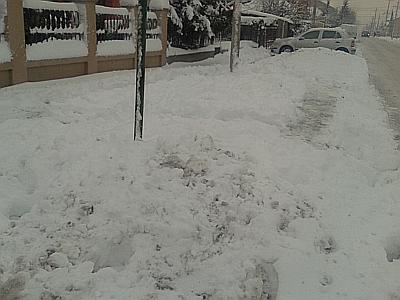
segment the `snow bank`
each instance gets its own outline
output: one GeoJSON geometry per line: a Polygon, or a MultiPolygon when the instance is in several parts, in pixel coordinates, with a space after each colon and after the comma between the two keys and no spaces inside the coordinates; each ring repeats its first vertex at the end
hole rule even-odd
{"type": "Polygon", "coordinates": [[[88,55],[88,51],[86,43],[84,41],[76,40],[50,40],[46,42],[31,45],[27,45],[26,50],[27,60],[30,61],[52,59],[69,58],[80,57],[84,57],[88,55]]]}
{"type": "Polygon", "coordinates": [[[266,295],[274,300],[278,288],[278,300],[289,299],[331,300],[336,299],[395,299],[399,297],[398,230],[400,220],[398,154],[377,94],[369,84],[366,64],[362,58],[322,49],[306,50],[271,58],[263,49],[249,47],[250,43],[242,43],[240,67],[233,73],[229,73],[229,53],[195,64],[178,63],[162,68],[149,70],[146,77],[145,141],[132,143],[132,107],[134,74],[130,71],[100,74],[72,79],[21,85],[0,90],[0,264],[1,268],[0,287],[8,298],[85,300],[116,299],[262,299],[266,295]]]}

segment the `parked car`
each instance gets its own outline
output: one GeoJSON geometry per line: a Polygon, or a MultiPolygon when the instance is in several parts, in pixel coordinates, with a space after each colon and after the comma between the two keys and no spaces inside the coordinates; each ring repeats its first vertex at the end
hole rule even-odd
{"type": "Polygon", "coordinates": [[[364,37],[370,37],[370,32],[368,31],[362,31],[361,36],[364,37]]]}
{"type": "Polygon", "coordinates": [[[355,39],[349,36],[343,29],[339,28],[313,28],[299,36],[291,38],[278,39],[273,42],[271,46],[271,52],[279,54],[283,52],[292,52],[298,49],[303,48],[314,48],[321,47],[341,51],[348,53],[356,54],[355,39]]]}

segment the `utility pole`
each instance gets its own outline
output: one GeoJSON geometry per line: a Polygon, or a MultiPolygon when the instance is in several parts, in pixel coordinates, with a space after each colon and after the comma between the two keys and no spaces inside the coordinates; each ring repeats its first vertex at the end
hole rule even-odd
{"type": "Polygon", "coordinates": [[[393,39],[395,29],[397,21],[399,9],[400,0],[397,1],[395,16],[393,21],[392,24],[391,39],[393,39]]]}
{"type": "Polygon", "coordinates": [[[143,136],[143,122],[144,112],[145,78],[145,58],[146,54],[147,22],[147,7],[148,5],[147,0],[139,0],[138,15],[138,30],[136,56],[136,84],[134,122],[134,130],[133,134],[134,140],[141,140],[143,136]]]}
{"type": "Polygon", "coordinates": [[[388,19],[389,15],[388,17],[389,11],[391,0],[389,0],[388,3],[386,14],[386,21],[387,23],[388,19]]]}
{"type": "Polygon", "coordinates": [[[313,5],[313,16],[312,23],[315,28],[316,20],[316,16],[317,4],[317,0],[314,0],[313,5]]]}
{"type": "Polygon", "coordinates": [[[330,0],[327,0],[326,12],[325,17],[325,23],[324,27],[327,27],[328,22],[329,10],[330,4],[330,0]]]}
{"type": "Polygon", "coordinates": [[[373,16],[372,28],[371,28],[374,32],[374,37],[375,35],[375,29],[376,23],[377,11],[377,7],[375,10],[374,18],[373,16]]]}
{"type": "Polygon", "coordinates": [[[230,70],[232,73],[234,69],[237,65],[239,61],[240,41],[241,18],[241,0],[235,0],[233,8],[232,27],[231,47],[230,62],[230,70]]]}
{"type": "Polygon", "coordinates": [[[376,30],[379,30],[380,26],[380,23],[381,13],[379,13],[378,20],[376,27],[376,30]]]}

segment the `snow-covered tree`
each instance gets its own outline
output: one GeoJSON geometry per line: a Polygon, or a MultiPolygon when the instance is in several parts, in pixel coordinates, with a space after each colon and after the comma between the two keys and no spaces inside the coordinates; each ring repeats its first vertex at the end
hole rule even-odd
{"type": "Polygon", "coordinates": [[[343,4],[340,9],[339,14],[340,20],[339,24],[355,24],[356,22],[356,16],[355,12],[351,9],[349,0],[343,0],[343,4]]]}
{"type": "Polygon", "coordinates": [[[218,36],[221,34],[225,35],[231,31],[232,14],[232,10],[231,1],[223,0],[201,0],[205,8],[205,13],[210,21],[212,30],[215,35],[218,36]]]}
{"type": "Polygon", "coordinates": [[[186,48],[198,48],[203,44],[203,40],[212,36],[212,31],[210,22],[205,13],[205,8],[200,0],[170,0],[171,9],[169,27],[170,32],[175,38],[174,45],[186,48]]]}
{"type": "Polygon", "coordinates": [[[197,48],[203,46],[206,40],[212,38],[213,36],[230,30],[231,24],[231,8],[227,0],[170,0],[170,7],[171,5],[169,24],[169,36],[175,46],[186,48],[197,48]]]}
{"type": "Polygon", "coordinates": [[[309,18],[309,13],[306,5],[304,1],[300,0],[258,0],[260,6],[262,11],[268,13],[274,14],[280,16],[289,18],[295,21],[309,18]]]}

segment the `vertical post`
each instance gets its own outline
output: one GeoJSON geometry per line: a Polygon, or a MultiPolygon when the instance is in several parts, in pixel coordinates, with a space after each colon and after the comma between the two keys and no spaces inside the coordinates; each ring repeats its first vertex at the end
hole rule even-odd
{"type": "Polygon", "coordinates": [[[138,15],[138,27],[136,56],[136,79],[135,110],[134,133],[134,140],[141,140],[143,137],[143,128],[144,106],[145,82],[145,67],[146,45],[147,16],[147,0],[139,0],[138,15]]]}
{"type": "Polygon", "coordinates": [[[96,7],[95,0],[88,0],[85,5],[86,13],[87,39],[88,53],[87,70],[87,74],[92,74],[97,72],[97,59],[96,55],[97,49],[97,45],[96,22],[96,7]]]}
{"type": "Polygon", "coordinates": [[[398,14],[399,10],[400,0],[397,1],[395,16],[393,21],[392,24],[391,39],[393,39],[394,33],[395,30],[397,26],[397,22],[398,14]]]}
{"type": "Polygon", "coordinates": [[[316,18],[317,4],[317,0],[314,0],[313,4],[313,8],[312,23],[313,27],[315,27],[316,23],[316,18]]]}
{"type": "Polygon", "coordinates": [[[376,23],[377,9],[376,7],[375,12],[372,25],[372,30],[374,31],[374,35],[375,37],[375,32],[376,30],[375,29],[376,23]]]}
{"type": "Polygon", "coordinates": [[[8,13],[7,22],[7,29],[10,49],[12,54],[12,83],[15,84],[26,82],[28,78],[26,59],[25,35],[24,28],[23,5],[23,0],[7,0],[7,9],[8,13]]]}
{"type": "Polygon", "coordinates": [[[388,3],[386,14],[386,20],[384,21],[388,22],[389,18],[389,12],[391,0],[389,0],[388,3]]]}
{"type": "Polygon", "coordinates": [[[329,27],[327,26],[328,24],[329,14],[330,0],[327,0],[326,12],[325,17],[325,22],[324,27],[329,27]]]}
{"type": "Polygon", "coordinates": [[[240,0],[235,0],[233,9],[232,26],[231,50],[230,59],[230,70],[232,73],[234,69],[237,65],[239,60],[240,42],[241,17],[241,4],[240,0]]]}

